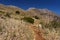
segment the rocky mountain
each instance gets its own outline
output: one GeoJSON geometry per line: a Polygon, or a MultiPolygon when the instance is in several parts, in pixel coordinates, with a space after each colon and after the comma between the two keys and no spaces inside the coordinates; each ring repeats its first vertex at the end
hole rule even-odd
{"type": "Polygon", "coordinates": [[[59,20],[60,18],[60,16],[57,15],[53,12],[47,9],[40,9],[34,8],[30,8],[26,10],[24,10],[20,8],[10,5],[6,5],[6,6],[2,4],[0,4],[0,10],[6,12],[8,12],[13,13],[11,12],[15,13],[15,11],[19,11],[21,15],[22,14],[28,15],[26,14],[28,14],[32,16],[38,16],[42,18],[42,19],[47,19],[49,20],[52,19],[50,20],[54,19],[59,20]],[[43,17],[44,17],[45,18],[43,18],[43,17]]]}
{"type": "Polygon", "coordinates": [[[35,16],[36,15],[40,17],[46,22],[48,22],[54,20],[60,20],[60,16],[57,15],[53,12],[47,9],[39,9],[33,8],[29,8],[27,11],[31,12],[31,15],[35,16]]]}
{"type": "Polygon", "coordinates": [[[54,13],[55,13],[47,9],[37,9],[37,8],[30,8],[26,10],[24,10],[18,7],[15,6],[12,6],[12,5],[4,5],[4,4],[0,4],[0,40],[60,40],[60,30],[59,29],[60,29],[60,23],[59,22],[60,22],[60,16],[57,15],[57,14],[54,13]],[[51,21],[55,20],[53,26],[52,23],[50,23],[51,21]],[[54,26],[56,24],[56,26],[54,26]],[[50,29],[52,29],[50,30],[50,29]],[[55,22],[56,21],[56,22],[55,22]],[[52,26],[51,25],[52,25],[52,26]],[[58,27],[57,27],[58,26],[58,27]],[[47,28],[46,28],[47,27],[47,28]],[[54,27],[54,28],[53,28],[54,27]],[[55,28],[56,28],[56,29],[55,28]],[[52,31],[51,31],[52,30],[52,31]]]}

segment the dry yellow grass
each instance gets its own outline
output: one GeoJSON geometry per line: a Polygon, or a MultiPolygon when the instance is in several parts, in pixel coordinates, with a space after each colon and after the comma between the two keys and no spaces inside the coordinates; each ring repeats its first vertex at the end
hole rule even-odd
{"type": "Polygon", "coordinates": [[[33,40],[33,35],[34,35],[32,30],[30,30],[30,29],[26,23],[22,21],[11,19],[7,19],[5,20],[0,18],[0,29],[1,27],[0,32],[0,40],[33,40]]]}
{"type": "Polygon", "coordinates": [[[47,40],[60,40],[60,35],[59,30],[57,30],[53,28],[50,30],[49,28],[45,28],[43,34],[42,32],[43,37],[47,40]]]}

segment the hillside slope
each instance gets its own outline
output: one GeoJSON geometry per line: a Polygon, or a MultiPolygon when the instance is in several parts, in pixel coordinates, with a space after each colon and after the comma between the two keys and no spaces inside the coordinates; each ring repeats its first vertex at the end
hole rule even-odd
{"type": "Polygon", "coordinates": [[[57,15],[53,12],[47,9],[40,9],[34,8],[30,8],[26,10],[24,10],[20,8],[10,5],[6,5],[0,4],[0,40],[60,40],[60,16],[57,15]],[[52,23],[50,22],[53,21],[52,23]],[[55,24],[52,24],[53,23],[55,24]],[[55,25],[57,26],[54,26],[55,25]],[[52,31],[51,32],[51,30],[52,30],[52,31]]]}

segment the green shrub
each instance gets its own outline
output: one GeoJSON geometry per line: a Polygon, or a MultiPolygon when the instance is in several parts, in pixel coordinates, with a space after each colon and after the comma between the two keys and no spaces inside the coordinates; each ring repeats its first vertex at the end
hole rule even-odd
{"type": "Polygon", "coordinates": [[[0,14],[2,14],[6,12],[0,11],[0,14]]]}
{"type": "Polygon", "coordinates": [[[55,21],[51,21],[50,25],[55,28],[57,27],[57,22],[55,21]]]}
{"type": "Polygon", "coordinates": [[[20,14],[20,12],[18,11],[16,11],[16,14],[20,14]]]}
{"type": "Polygon", "coordinates": [[[1,33],[3,28],[1,27],[0,27],[0,31],[1,33]]]}
{"type": "Polygon", "coordinates": [[[48,24],[46,24],[46,27],[51,28],[51,27],[54,28],[60,27],[60,22],[55,20],[52,21],[48,24]]]}
{"type": "Polygon", "coordinates": [[[10,13],[7,13],[3,16],[10,17],[10,13]]]}
{"type": "Polygon", "coordinates": [[[53,20],[54,21],[50,21],[52,22],[50,23],[52,27],[57,28],[55,27],[60,27],[60,22],[53,20]]]}
{"type": "Polygon", "coordinates": [[[39,19],[39,17],[38,16],[34,16],[35,19],[39,19]]]}
{"type": "Polygon", "coordinates": [[[24,17],[23,20],[25,21],[33,24],[34,23],[34,19],[33,19],[30,17],[24,17]]]}

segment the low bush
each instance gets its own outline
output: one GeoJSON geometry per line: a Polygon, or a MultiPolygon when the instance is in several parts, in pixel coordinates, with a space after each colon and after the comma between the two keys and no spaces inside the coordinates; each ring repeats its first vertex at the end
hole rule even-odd
{"type": "Polygon", "coordinates": [[[16,14],[20,14],[20,12],[18,11],[16,11],[16,14]]]}
{"type": "Polygon", "coordinates": [[[60,26],[60,22],[54,20],[52,21],[51,21],[50,25],[55,28],[60,26]]]}
{"type": "Polygon", "coordinates": [[[60,27],[60,22],[58,21],[52,20],[54,21],[52,21],[48,24],[44,25],[47,27],[50,28],[53,27],[51,28],[56,28],[60,27]]]}
{"type": "Polygon", "coordinates": [[[38,16],[34,16],[35,19],[39,19],[39,17],[38,16]]]}
{"type": "Polygon", "coordinates": [[[34,19],[30,17],[26,17],[22,18],[24,21],[28,22],[33,24],[34,23],[34,19]]]}
{"type": "Polygon", "coordinates": [[[6,12],[0,11],[0,14],[2,14],[6,12]]]}
{"type": "Polygon", "coordinates": [[[10,17],[10,15],[11,14],[7,13],[3,16],[10,17]]]}

